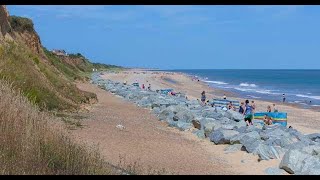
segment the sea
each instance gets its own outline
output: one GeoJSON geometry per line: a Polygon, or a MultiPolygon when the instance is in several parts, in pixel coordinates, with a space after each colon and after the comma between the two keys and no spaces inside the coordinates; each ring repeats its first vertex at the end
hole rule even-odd
{"type": "Polygon", "coordinates": [[[320,70],[251,70],[236,70],[198,69],[188,70],[167,70],[165,71],[178,72],[182,72],[195,77],[213,87],[236,93],[237,94],[245,99],[256,99],[282,102],[282,95],[285,94],[286,99],[286,103],[298,104],[305,108],[320,107],[320,70]]]}

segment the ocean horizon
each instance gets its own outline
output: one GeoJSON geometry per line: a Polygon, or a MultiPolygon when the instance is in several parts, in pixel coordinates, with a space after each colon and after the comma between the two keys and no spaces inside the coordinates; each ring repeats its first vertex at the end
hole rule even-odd
{"type": "Polygon", "coordinates": [[[285,94],[286,102],[292,104],[297,104],[305,108],[317,107],[320,106],[320,78],[320,69],[174,69],[168,70],[169,69],[160,71],[181,72],[196,77],[210,86],[239,94],[243,99],[256,99],[282,102],[282,94],[285,94]]]}

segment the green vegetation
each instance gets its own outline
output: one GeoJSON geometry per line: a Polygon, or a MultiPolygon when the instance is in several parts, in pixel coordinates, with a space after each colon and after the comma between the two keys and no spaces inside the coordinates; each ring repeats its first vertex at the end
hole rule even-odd
{"type": "Polygon", "coordinates": [[[9,16],[9,21],[11,26],[13,30],[19,32],[23,33],[24,31],[33,32],[34,32],[34,25],[31,19],[26,18],[22,17],[14,16],[9,16]]]}
{"type": "Polygon", "coordinates": [[[70,64],[65,63],[58,57],[51,52],[49,51],[45,48],[43,48],[46,56],[51,64],[52,65],[65,75],[69,80],[74,80],[81,79],[81,76],[79,76],[79,69],[78,69],[73,66],[68,65],[70,64]]]}
{"type": "Polygon", "coordinates": [[[69,115],[61,114],[56,117],[46,112],[40,111],[38,107],[34,105],[8,82],[0,79],[0,155],[0,175],[26,175],[30,174],[35,175],[98,175],[125,174],[171,174],[164,169],[159,171],[151,168],[145,168],[137,162],[131,163],[127,163],[125,158],[120,157],[120,163],[116,166],[112,165],[104,161],[97,148],[91,147],[89,148],[84,144],[75,143],[72,139],[68,137],[66,132],[63,127],[58,124],[57,118],[62,117],[70,129],[78,128],[82,126],[80,121],[83,117],[79,116],[74,119],[69,115]]]}
{"type": "MultiPolygon", "coordinates": [[[[21,90],[23,94],[42,109],[53,110],[69,110],[74,111],[78,109],[81,103],[88,103],[92,99],[96,99],[96,95],[92,93],[81,91],[75,86],[74,81],[85,81],[89,79],[93,68],[106,70],[112,68],[121,68],[116,66],[99,64],[93,64],[80,53],[70,55],[65,57],[57,56],[43,47],[44,54],[37,54],[31,51],[25,44],[18,41],[6,42],[0,44],[0,78],[4,78],[13,83],[15,88],[21,90]]],[[[33,28],[33,23],[31,19],[14,16],[10,16],[9,19],[13,31],[24,33],[26,31],[37,34],[36,33],[33,28]]]]}
{"type": "Polygon", "coordinates": [[[0,138],[0,168],[1,166],[0,174],[116,174],[114,167],[104,162],[96,149],[88,149],[83,145],[76,144],[69,138],[65,134],[62,128],[54,123],[56,118],[44,112],[39,111],[37,107],[33,106],[29,101],[18,92],[6,81],[0,79],[0,138]]]}
{"type": "MultiPolygon", "coordinates": [[[[77,115],[68,115],[65,110],[75,111],[79,109],[79,105],[83,103],[87,103],[91,100],[97,98],[96,94],[79,90],[74,83],[75,80],[87,80],[93,68],[100,70],[121,70],[121,67],[96,63],[92,63],[79,53],[71,55],[67,57],[58,57],[43,47],[44,53],[35,54],[24,42],[19,40],[9,41],[1,39],[0,48],[0,166],[0,174],[34,174],[38,175],[47,174],[70,174],[74,175],[91,174],[120,174],[124,172],[128,174],[156,174],[165,172],[163,171],[154,171],[151,169],[146,170],[136,163],[131,164],[121,163],[116,167],[104,161],[97,149],[93,148],[89,148],[82,144],[75,143],[68,135],[62,125],[66,125],[69,130],[83,127],[80,120],[84,117],[77,115]],[[57,112],[50,114],[46,110],[57,112]],[[60,117],[64,123],[58,121],[60,117]]],[[[33,33],[38,36],[33,28],[33,22],[29,19],[10,15],[9,19],[12,28],[11,31],[22,33],[26,32],[33,33]]],[[[18,37],[13,36],[14,39],[18,37]]]]}
{"type": "Polygon", "coordinates": [[[89,102],[91,98],[96,98],[95,94],[79,90],[67,77],[73,78],[78,76],[70,70],[64,69],[63,64],[57,62],[59,61],[54,61],[59,68],[55,68],[48,64],[45,59],[41,58],[25,46],[22,44],[12,42],[8,42],[0,45],[0,78],[4,78],[13,83],[15,88],[21,90],[24,95],[25,95],[42,109],[55,110],[76,110],[79,104],[89,102]]]}
{"type": "Polygon", "coordinates": [[[93,67],[101,71],[102,70],[107,70],[114,69],[112,70],[117,69],[124,69],[122,67],[113,65],[109,65],[100,63],[93,63],[93,67]]]}

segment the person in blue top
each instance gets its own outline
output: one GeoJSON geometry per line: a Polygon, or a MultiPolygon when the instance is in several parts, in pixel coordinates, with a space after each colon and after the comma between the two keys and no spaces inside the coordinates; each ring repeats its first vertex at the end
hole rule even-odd
{"type": "Polygon", "coordinates": [[[201,94],[201,99],[202,105],[205,105],[206,103],[205,104],[206,98],[205,92],[204,90],[201,94]]]}
{"type": "Polygon", "coordinates": [[[253,109],[251,105],[249,105],[249,100],[247,100],[246,99],[245,104],[243,115],[245,115],[245,118],[244,119],[247,124],[247,126],[252,125],[253,125],[252,121],[253,117],[253,109]]]}

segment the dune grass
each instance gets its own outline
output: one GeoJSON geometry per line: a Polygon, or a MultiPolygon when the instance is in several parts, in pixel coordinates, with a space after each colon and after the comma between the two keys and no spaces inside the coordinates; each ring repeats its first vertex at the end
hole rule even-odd
{"type": "Polygon", "coordinates": [[[39,108],[30,103],[26,97],[22,96],[19,92],[15,91],[11,84],[4,80],[0,80],[0,168],[0,174],[115,174],[114,169],[106,164],[102,159],[96,149],[89,149],[84,146],[76,144],[69,138],[65,134],[64,130],[59,126],[54,124],[55,118],[47,113],[39,111],[39,108]]]}
{"type": "MultiPolygon", "coordinates": [[[[91,98],[96,98],[95,94],[79,90],[75,85],[72,80],[68,79],[61,71],[63,71],[51,65],[49,61],[32,52],[22,44],[11,42],[6,43],[0,44],[0,78],[7,78],[7,80],[14,83],[16,89],[20,89],[22,93],[36,104],[42,109],[53,110],[77,110],[79,104],[89,102],[91,98]]],[[[69,73],[73,73],[70,69],[69,73]]],[[[59,66],[63,68],[63,65],[59,66]]],[[[73,76],[71,75],[67,77],[73,76]]]]}
{"type": "Polygon", "coordinates": [[[159,171],[151,168],[147,169],[137,162],[128,164],[122,156],[120,156],[120,163],[116,166],[110,164],[104,161],[100,154],[98,149],[93,146],[89,147],[84,144],[75,143],[68,135],[62,124],[56,124],[59,120],[51,114],[42,111],[18,91],[16,91],[12,84],[5,80],[0,79],[0,169],[0,175],[92,175],[118,175],[125,174],[129,175],[138,174],[170,174],[164,169],[159,171]]]}

